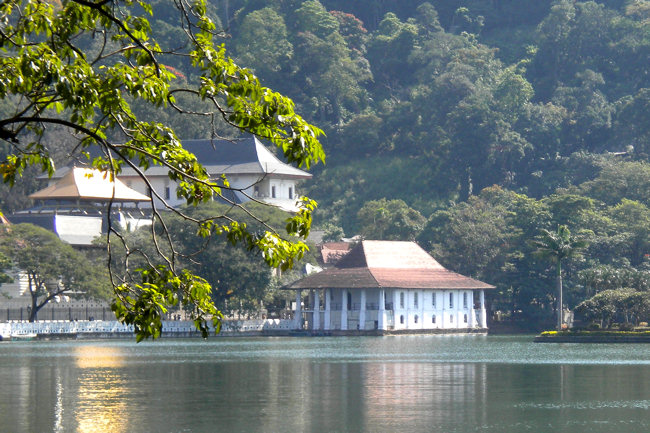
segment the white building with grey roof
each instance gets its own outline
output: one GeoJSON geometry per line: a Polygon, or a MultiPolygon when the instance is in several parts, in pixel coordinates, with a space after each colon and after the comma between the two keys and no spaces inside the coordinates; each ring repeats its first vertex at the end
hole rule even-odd
{"type": "MultiPolygon", "coordinates": [[[[311,178],[311,174],[281,161],[255,136],[229,140],[215,139],[182,140],[185,149],[194,154],[210,176],[211,180],[219,182],[224,175],[229,183],[229,188],[222,188],[223,201],[238,204],[256,200],[275,206],[287,211],[298,211],[297,203],[300,197],[297,191],[299,182],[311,178]]],[[[173,208],[185,204],[185,200],[176,196],[177,182],[169,178],[168,168],[155,164],[145,171],[148,180],[155,193],[152,198],[155,206],[160,209],[163,200],[173,208]]],[[[149,187],[133,168],[124,167],[118,178],[127,186],[140,193],[149,196],[149,187]]],[[[66,169],[57,170],[51,182],[65,174],[66,169]]],[[[152,206],[143,203],[142,207],[152,206]]]]}

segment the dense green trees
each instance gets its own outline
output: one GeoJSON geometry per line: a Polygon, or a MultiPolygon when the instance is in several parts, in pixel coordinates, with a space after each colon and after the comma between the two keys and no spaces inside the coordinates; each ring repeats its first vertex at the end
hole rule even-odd
{"type": "Polygon", "coordinates": [[[366,239],[400,240],[405,241],[415,239],[423,229],[426,219],[417,211],[407,206],[405,202],[401,200],[390,200],[383,199],[379,200],[366,202],[357,215],[360,228],[359,234],[366,239]]]}
{"type": "MultiPolygon", "coordinates": [[[[175,266],[188,270],[207,281],[212,289],[210,296],[214,303],[220,311],[231,313],[233,310],[246,313],[257,312],[267,302],[273,302],[273,297],[283,295],[269,292],[275,283],[272,270],[267,266],[261,254],[247,249],[240,245],[233,245],[224,237],[210,237],[206,238],[195,236],[195,228],[192,222],[178,216],[173,216],[165,220],[166,232],[171,241],[162,243],[158,237],[166,234],[158,223],[154,227],[155,236],[151,236],[150,228],[142,228],[135,233],[125,234],[129,250],[122,249],[114,254],[115,264],[129,262],[128,267],[133,269],[148,264],[159,265],[164,263],[158,253],[162,252],[164,256],[171,257],[173,248],[178,261],[175,266]]],[[[210,203],[194,209],[187,209],[187,215],[193,219],[202,220],[220,213],[228,213],[229,217],[235,218],[254,232],[264,230],[266,226],[277,227],[285,224],[290,215],[278,209],[260,204],[253,204],[248,207],[246,212],[240,209],[232,209],[224,204],[210,203]]],[[[314,259],[310,255],[305,261],[314,259]]]]}
{"type": "MultiPolygon", "coordinates": [[[[236,65],[220,44],[220,32],[205,1],[167,3],[125,0],[90,2],[77,0],[44,2],[32,0],[14,0],[0,3],[0,97],[3,107],[0,123],[0,138],[10,149],[0,167],[4,183],[14,184],[30,165],[52,175],[55,168],[53,157],[60,148],[45,139],[45,133],[52,125],[64,127],[81,151],[98,150],[102,156],[92,160],[93,167],[118,174],[124,164],[141,173],[152,165],[164,165],[171,180],[178,182],[177,195],[185,199],[188,205],[196,205],[223,197],[219,184],[210,177],[194,155],[184,149],[176,131],[151,115],[167,106],[179,117],[201,118],[210,126],[208,136],[215,137],[217,119],[235,130],[256,134],[275,144],[287,161],[306,167],[325,159],[318,137],[323,132],[297,114],[290,99],[263,86],[251,72],[236,65]],[[172,30],[183,39],[153,32],[149,18],[163,20],[171,14],[176,17],[172,30]],[[168,61],[186,71],[167,67],[168,61]],[[171,45],[161,47],[155,37],[171,45]]],[[[206,281],[176,267],[174,249],[163,265],[144,267],[136,278],[119,278],[135,274],[119,271],[112,274],[116,289],[112,308],[120,320],[134,325],[139,339],[160,334],[161,318],[167,307],[181,303],[188,307],[197,327],[207,336],[207,321],[211,318],[218,326],[219,314],[209,296],[210,288],[206,281]]],[[[308,234],[314,203],[305,199],[303,209],[286,226],[285,237],[269,226],[264,231],[252,232],[243,224],[223,214],[201,220],[193,220],[198,234],[204,237],[224,235],[232,242],[260,252],[269,266],[287,268],[303,255],[308,246],[300,239],[308,234]]],[[[109,231],[109,241],[120,235],[115,231],[109,231]]],[[[191,130],[178,130],[185,135],[191,130]]]]}
{"type": "Polygon", "coordinates": [[[30,323],[36,320],[40,309],[58,296],[82,296],[91,298],[108,299],[112,293],[108,274],[102,261],[93,262],[84,254],[75,250],[68,244],[62,241],[51,231],[29,224],[19,224],[3,228],[0,234],[0,252],[10,260],[12,268],[25,274],[28,279],[28,289],[31,301],[29,316],[30,323]]]}
{"type": "MultiPolygon", "coordinates": [[[[242,73],[225,92],[233,98],[235,111],[252,107],[232,91],[246,92],[248,80],[256,85],[250,95],[262,95],[256,78],[290,96],[301,113],[324,130],[329,165],[318,170],[304,189],[321,203],[314,222],[341,227],[349,237],[363,232],[369,202],[400,200],[429,221],[417,238],[447,266],[498,285],[492,305],[508,315],[540,319],[551,317],[557,297],[552,289],[553,266],[534,256],[529,240],[546,230],[565,224],[572,233],[584,232],[590,243],[582,260],[569,260],[564,267],[566,303],[572,307],[600,291],[633,286],[607,287],[596,277],[604,269],[640,276],[648,265],[647,209],[650,205],[650,117],[650,77],[647,60],[650,53],[650,22],[647,1],[631,0],[603,1],[543,0],[539,1],[423,0],[349,2],[338,0],[233,0],[226,2],[209,1],[205,11],[228,35],[223,41],[236,60],[252,66],[257,76],[242,73]]],[[[180,138],[206,136],[215,131],[226,135],[228,121],[253,129],[274,117],[252,109],[253,119],[220,119],[211,100],[193,101],[192,94],[173,92],[178,107],[198,113],[217,114],[208,124],[176,115],[176,106],[151,110],[148,104],[131,104],[139,118],[170,123],[180,138]]],[[[173,49],[181,34],[169,8],[154,9],[155,35],[165,49],[173,49]]],[[[159,64],[174,67],[173,87],[187,87],[201,78],[186,57],[163,56],[159,64]]],[[[3,206],[20,207],[26,201],[0,192],[3,206]]],[[[364,236],[388,236],[386,231],[365,231],[364,236]]],[[[282,147],[286,155],[296,149],[282,147]]],[[[208,67],[208,78],[215,78],[208,67]]]]}

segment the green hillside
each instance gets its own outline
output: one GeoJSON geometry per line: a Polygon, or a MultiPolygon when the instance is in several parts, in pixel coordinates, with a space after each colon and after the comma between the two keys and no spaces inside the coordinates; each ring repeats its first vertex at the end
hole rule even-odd
{"type": "MultiPolygon", "coordinates": [[[[624,307],[631,297],[612,298],[585,316],[585,320],[602,322],[601,309],[613,310],[611,322],[648,320],[650,311],[650,193],[650,0],[575,1],[461,0],[416,1],[212,0],[212,14],[223,29],[223,44],[239,64],[250,67],[264,84],[294,99],[297,112],[325,131],[326,165],[315,166],[313,179],[302,190],[319,202],[315,226],[340,226],[347,236],[385,237],[415,239],[447,267],[498,286],[489,301],[502,316],[539,326],[553,322],[556,307],[555,264],[536,253],[535,238],[566,225],[572,236],[588,242],[588,246],[562,263],[566,304],[570,309],[606,290],[627,290],[623,293],[642,293],[634,313],[624,307]],[[373,231],[374,214],[384,218],[382,231],[373,231]]],[[[173,125],[180,137],[199,138],[216,132],[228,133],[218,119],[210,126],[176,121],[170,109],[148,114],[173,125]]],[[[154,1],[154,31],[163,48],[173,48],[179,28],[162,1],[154,1]]],[[[2,192],[3,209],[23,206],[25,195],[2,192]]],[[[175,59],[170,64],[181,81],[190,72],[189,65],[175,59]]]]}

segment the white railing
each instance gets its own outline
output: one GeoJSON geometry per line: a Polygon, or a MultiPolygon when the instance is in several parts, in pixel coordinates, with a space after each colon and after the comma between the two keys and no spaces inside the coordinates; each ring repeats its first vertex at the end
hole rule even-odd
{"type": "MultiPolygon", "coordinates": [[[[117,321],[39,321],[35,322],[15,321],[0,323],[0,335],[4,337],[36,334],[40,335],[59,334],[132,334],[134,330],[132,325],[127,326],[117,321]]],[[[227,333],[275,331],[287,331],[293,329],[293,321],[286,319],[263,319],[258,320],[223,320],[221,333],[227,333]]],[[[197,332],[192,321],[163,321],[163,333],[184,333],[197,332]]]]}

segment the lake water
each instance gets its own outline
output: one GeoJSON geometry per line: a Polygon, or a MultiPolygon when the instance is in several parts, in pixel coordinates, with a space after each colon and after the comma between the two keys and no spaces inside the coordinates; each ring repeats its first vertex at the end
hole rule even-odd
{"type": "Polygon", "coordinates": [[[534,344],[531,337],[475,336],[401,336],[397,337],[304,338],[214,338],[207,340],[165,340],[135,344],[132,340],[32,342],[0,342],[0,432],[427,432],[650,432],[650,345],[534,344]]]}

